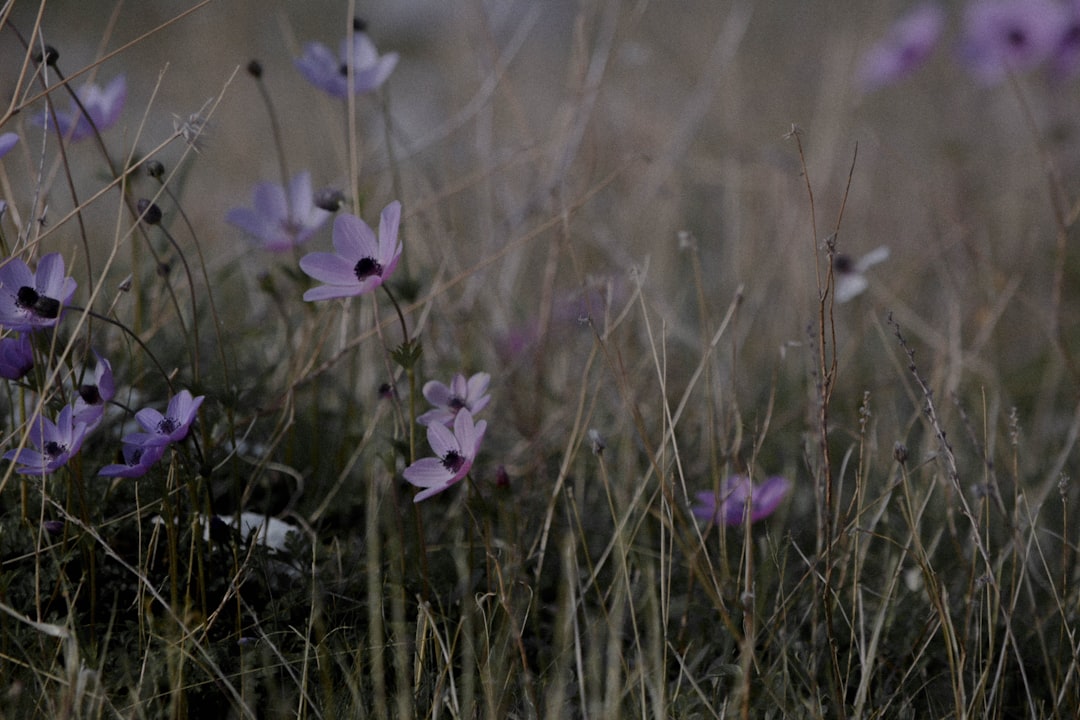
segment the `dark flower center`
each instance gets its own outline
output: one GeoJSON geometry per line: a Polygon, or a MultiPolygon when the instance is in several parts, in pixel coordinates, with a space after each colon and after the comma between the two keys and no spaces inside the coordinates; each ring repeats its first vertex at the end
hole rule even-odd
{"type": "Polygon", "coordinates": [[[467,404],[465,400],[461,398],[456,396],[452,396],[448,403],[448,407],[453,410],[456,411],[467,407],[467,404]]]}
{"type": "Polygon", "coordinates": [[[354,268],[354,272],[358,279],[362,281],[372,276],[377,276],[381,277],[383,272],[383,268],[381,264],[373,258],[369,257],[365,257],[358,261],[354,268]]]}
{"type": "Polygon", "coordinates": [[[349,67],[348,63],[341,63],[338,69],[339,74],[343,77],[347,76],[349,71],[349,67]]]}
{"type": "Polygon", "coordinates": [[[443,466],[449,471],[455,474],[461,469],[465,462],[465,458],[455,451],[451,450],[447,454],[442,460],[443,466]]]}
{"type": "Polygon", "coordinates": [[[161,420],[157,426],[157,430],[160,434],[167,435],[175,431],[179,425],[175,419],[167,417],[161,420]]]}
{"type": "Polygon", "coordinates": [[[45,454],[51,458],[56,458],[62,455],[67,450],[66,446],[54,441],[47,441],[43,448],[45,454]]]}
{"type": "Polygon", "coordinates": [[[60,301],[39,294],[35,289],[28,286],[21,286],[18,291],[16,301],[17,305],[44,319],[53,319],[59,316],[60,301]]]}
{"type": "Polygon", "coordinates": [[[839,273],[845,274],[853,271],[853,262],[849,255],[839,254],[834,257],[834,270],[839,273]]]}
{"type": "Polygon", "coordinates": [[[1025,32],[1020,28],[1012,28],[1006,35],[1007,44],[1013,48],[1022,48],[1027,45],[1027,37],[1025,32]]]}
{"type": "Polygon", "coordinates": [[[92,405],[101,404],[103,400],[98,388],[99,386],[87,384],[80,386],[78,391],[80,396],[87,404],[92,405]]]}

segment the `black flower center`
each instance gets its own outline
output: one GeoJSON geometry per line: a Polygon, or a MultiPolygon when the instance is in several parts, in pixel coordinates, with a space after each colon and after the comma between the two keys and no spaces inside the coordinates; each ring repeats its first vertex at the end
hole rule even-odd
{"type": "Polygon", "coordinates": [[[853,262],[850,256],[843,254],[839,254],[835,256],[833,264],[835,272],[842,274],[853,272],[853,262]]]}
{"type": "Polygon", "coordinates": [[[1012,28],[1007,33],[1006,38],[1008,45],[1013,48],[1022,48],[1026,46],[1028,41],[1027,36],[1023,29],[1019,28],[1012,28]]]}
{"type": "Polygon", "coordinates": [[[347,76],[349,71],[349,67],[348,63],[341,63],[338,69],[339,74],[343,77],[347,76]]]}
{"type": "Polygon", "coordinates": [[[89,384],[81,385],[78,391],[80,396],[87,404],[92,405],[101,404],[103,400],[98,388],[98,386],[89,384]]]}
{"type": "Polygon", "coordinates": [[[455,451],[451,450],[447,454],[442,460],[442,464],[447,470],[456,474],[465,463],[465,458],[455,451]]]}
{"type": "Polygon", "coordinates": [[[56,458],[62,455],[67,450],[66,446],[56,442],[57,441],[47,441],[43,448],[45,454],[51,458],[56,458]]]}
{"type": "Polygon", "coordinates": [[[59,301],[40,294],[33,288],[28,286],[21,286],[17,293],[16,304],[21,307],[44,319],[53,319],[59,316],[60,305],[59,301]]]}
{"type": "Polygon", "coordinates": [[[452,396],[447,404],[449,408],[456,411],[467,407],[467,404],[465,400],[457,396],[452,396]]]}
{"type": "Polygon", "coordinates": [[[157,430],[160,434],[166,435],[170,434],[176,430],[178,426],[177,420],[168,417],[164,418],[158,423],[157,430]]]}
{"type": "Polygon", "coordinates": [[[358,261],[354,268],[354,272],[358,279],[362,281],[372,276],[377,276],[381,277],[383,272],[383,268],[381,264],[373,258],[369,257],[365,257],[358,261]]]}

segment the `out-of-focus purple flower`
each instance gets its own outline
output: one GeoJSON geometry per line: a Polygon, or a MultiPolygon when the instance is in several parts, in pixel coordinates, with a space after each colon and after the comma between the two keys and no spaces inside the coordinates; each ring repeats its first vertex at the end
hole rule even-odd
{"type": "Polygon", "coordinates": [[[310,83],[335,97],[345,98],[350,90],[349,78],[350,66],[352,73],[351,91],[356,94],[366,94],[379,88],[392,72],[398,61],[398,54],[393,52],[380,56],[371,40],[365,32],[355,32],[342,41],[339,55],[335,56],[331,50],[321,43],[311,42],[305,46],[303,56],[295,60],[295,66],[310,83]]]}
{"type": "Polygon", "coordinates": [[[870,92],[905,79],[912,74],[930,57],[940,38],[945,20],[944,12],[937,5],[928,3],[919,6],[898,20],[884,37],[863,55],[859,66],[857,82],[862,92],[870,92]]]}
{"type": "Polygon", "coordinates": [[[836,280],[835,289],[835,299],[837,303],[846,303],[861,294],[870,284],[864,274],[869,268],[886,260],[890,254],[889,247],[881,246],[854,261],[849,255],[839,254],[834,258],[833,265],[836,280]]]}
{"type": "Polygon", "coordinates": [[[37,416],[31,422],[28,439],[38,450],[24,448],[6,452],[2,458],[17,462],[16,472],[26,475],[42,475],[54,472],[65,465],[71,457],[79,452],[87,432],[87,427],[84,423],[74,422],[72,406],[65,406],[61,411],[55,423],[47,418],[37,416]]]}
{"type": "Polygon", "coordinates": [[[61,313],[62,307],[69,302],[76,288],[76,283],[72,278],[64,276],[64,263],[61,254],[53,253],[43,256],[39,261],[36,273],[31,273],[26,263],[21,258],[10,258],[0,266],[0,326],[19,331],[28,331],[55,325],[61,313]]]}
{"type": "Polygon", "coordinates": [[[123,443],[121,453],[122,462],[105,466],[97,474],[101,476],[131,478],[142,477],[155,464],[160,460],[167,448],[167,444],[151,445],[143,446],[123,443]]]}
{"type": "Polygon", "coordinates": [[[758,521],[772,514],[790,491],[791,483],[787,478],[780,476],[773,476],[758,484],[752,484],[748,476],[736,475],[728,478],[718,491],[703,491],[696,494],[697,502],[692,508],[693,514],[703,522],[733,526],[742,525],[749,500],[749,519],[751,523],[758,521]]]}
{"type": "Polygon", "coordinates": [[[262,182],[255,185],[253,195],[253,208],[233,208],[227,214],[226,221],[243,230],[262,245],[264,249],[276,252],[289,250],[307,240],[332,214],[316,206],[310,172],[304,171],[294,176],[289,185],[288,192],[282,186],[269,182],[262,182]]]}
{"type": "Polygon", "coordinates": [[[112,369],[109,361],[94,351],[97,362],[94,372],[85,371],[82,384],[77,388],[77,395],[74,403],[75,419],[79,422],[83,422],[89,427],[94,427],[103,416],[106,403],[113,399],[115,391],[112,369]]]}
{"type": "Polygon", "coordinates": [[[123,442],[127,444],[148,447],[173,443],[185,439],[205,396],[193,397],[187,389],[181,391],[171,399],[164,415],[155,409],[145,408],[136,413],[136,421],[147,431],[142,433],[133,433],[124,437],[123,442]]]}
{"type": "Polygon", "coordinates": [[[17,144],[19,137],[16,133],[6,133],[0,134],[0,159],[4,156],[17,144]]]}
{"type": "Polygon", "coordinates": [[[1063,7],[1055,0],[971,0],[964,11],[960,57],[979,82],[986,84],[998,83],[1008,72],[1021,72],[1039,66],[1049,59],[1058,47],[1067,16],[1063,7]]]}
{"type": "Polygon", "coordinates": [[[1055,79],[1060,80],[1075,75],[1080,69],[1080,0],[1072,0],[1065,5],[1064,11],[1065,17],[1050,63],[1051,76],[1055,79]]]}
{"type": "Polygon", "coordinates": [[[437,381],[429,381],[422,387],[423,396],[435,407],[419,416],[416,421],[424,427],[436,422],[449,428],[453,427],[455,418],[460,410],[467,409],[475,416],[490,403],[490,395],[486,394],[491,378],[490,374],[481,372],[473,375],[467,380],[462,373],[455,374],[449,386],[437,381]]]}
{"type": "Polygon", "coordinates": [[[29,333],[22,333],[19,337],[9,336],[0,339],[0,378],[11,380],[18,380],[25,376],[33,367],[34,361],[32,347],[29,333]]]}
{"type": "MultiPolygon", "coordinates": [[[[78,104],[72,99],[70,110],[66,112],[57,110],[55,131],[74,142],[93,135],[95,125],[98,132],[103,132],[114,125],[118,120],[126,99],[126,83],[124,75],[119,75],[103,88],[94,83],[88,83],[75,92],[89,116],[84,115],[78,104]]],[[[47,112],[35,118],[36,124],[47,127],[53,127],[52,116],[47,112]]]]}
{"type": "Polygon", "coordinates": [[[303,298],[307,302],[362,295],[375,290],[392,274],[400,258],[402,246],[397,236],[401,212],[401,203],[395,200],[382,211],[378,237],[364,221],[352,214],[343,214],[336,217],[333,228],[333,244],[338,253],[311,253],[300,259],[300,267],[306,274],[325,284],[306,291],[303,298]]]}
{"type": "Polygon", "coordinates": [[[469,410],[461,409],[455,418],[453,431],[436,422],[428,426],[428,440],[436,457],[421,458],[404,470],[404,477],[411,484],[424,489],[414,497],[414,502],[419,502],[445,490],[465,477],[473,465],[486,429],[486,420],[475,423],[469,410]]]}

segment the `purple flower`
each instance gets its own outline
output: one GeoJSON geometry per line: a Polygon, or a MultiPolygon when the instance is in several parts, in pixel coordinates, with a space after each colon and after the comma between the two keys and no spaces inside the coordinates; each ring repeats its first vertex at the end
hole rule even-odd
{"type": "Polygon", "coordinates": [[[928,3],[918,6],[895,23],[884,37],[862,56],[858,76],[858,84],[863,92],[870,92],[905,79],[912,74],[930,57],[940,38],[945,18],[944,12],[936,5],[928,3]]]}
{"type": "MultiPolygon", "coordinates": [[[[56,111],[56,131],[74,142],[93,135],[95,125],[98,132],[103,132],[117,122],[126,99],[126,81],[122,74],[115,78],[103,89],[95,83],[88,83],[75,92],[90,118],[83,114],[77,103],[73,99],[69,112],[56,111]]],[[[47,127],[52,126],[52,117],[47,112],[34,120],[37,124],[47,127]]]]}
{"type": "Polygon", "coordinates": [[[268,182],[262,182],[255,185],[253,195],[253,208],[232,208],[226,216],[227,222],[241,229],[260,242],[264,249],[276,252],[289,250],[305,241],[332,215],[315,205],[310,172],[305,171],[295,175],[289,185],[288,192],[282,186],[268,182]]]}
{"type": "Polygon", "coordinates": [[[55,325],[61,313],[62,306],[68,304],[76,288],[76,282],[71,278],[64,276],[64,263],[61,255],[54,253],[46,255],[40,259],[36,273],[32,274],[24,261],[19,258],[9,258],[0,268],[0,326],[19,331],[27,331],[55,325]]]}
{"type": "Polygon", "coordinates": [[[89,428],[95,426],[104,414],[105,405],[115,396],[115,389],[112,370],[110,362],[94,351],[97,362],[94,372],[84,371],[83,383],[77,388],[77,396],[74,403],[75,420],[86,423],[89,428]]]}
{"type": "Polygon", "coordinates": [[[331,50],[321,43],[313,42],[305,46],[303,56],[295,60],[296,67],[310,83],[335,97],[345,98],[350,90],[348,74],[351,66],[353,77],[351,91],[356,94],[365,94],[379,88],[392,72],[398,61],[398,53],[390,53],[380,56],[370,38],[363,32],[356,32],[342,41],[339,56],[335,56],[331,50]]]}
{"type": "Polygon", "coordinates": [[[11,380],[18,380],[25,376],[33,367],[34,361],[29,333],[23,333],[19,337],[9,336],[0,339],[0,378],[11,380]]]}
{"type": "Polygon", "coordinates": [[[325,285],[307,290],[303,297],[306,302],[361,295],[376,290],[394,270],[400,258],[402,247],[397,237],[401,211],[401,204],[395,200],[382,211],[378,238],[364,221],[352,214],[342,214],[335,219],[333,230],[333,244],[338,253],[311,253],[300,259],[300,267],[307,274],[325,285]]]}
{"type": "Polygon", "coordinates": [[[1065,19],[1060,32],[1057,45],[1054,50],[1050,68],[1052,77],[1056,79],[1061,79],[1075,75],[1080,68],[1080,0],[1073,0],[1065,6],[1065,19]]]}
{"type": "Polygon", "coordinates": [[[4,459],[13,460],[17,463],[16,472],[26,475],[42,475],[54,472],[65,465],[70,458],[78,453],[87,433],[87,426],[83,423],[74,421],[72,406],[65,406],[55,422],[40,416],[34,418],[29,429],[29,439],[39,450],[25,448],[9,451],[2,455],[4,459]]]}
{"type": "Polygon", "coordinates": [[[162,446],[182,440],[187,436],[190,427],[205,396],[193,397],[186,388],[172,398],[164,415],[158,411],[151,408],[145,408],[136,413],[136,420],[147,432],[130,434],[123,439],[124,443],[143,447],[162,446]]]}
{"type": "Polygon", "coordinates": [[[0,158],[6,155],[17,143],[19,139],[18,135],[14,133],[4,133],[0,135],[0,158]]]}
{"type": "Polygon", "coordinates": [[[462,409],[455,418],[453,431],[436,422],[428,426],[428,441],[436,456],[420,459],[404,470],[404,477],[409,483],[424,489],[414,497],[414,502],[419,502],[445,490],[465,477],[471,468],[486,430],[486,420],[475,424],[470,410],[462,409]]]}
{"type": "Polygon", "coordinates": [[[167,448],[166,444],[144,446],[124,443],[121,452],[122,462],[105,466],[97,474],[101,476],[131,478],[142,477],[155,464],[160,460],[167,448]]]}
{"type": "Polygon", "coordinates": [[[693,514],[703,522],[727,525],[742,525],[747,503],[749,499],[749,518],[751,523],[758,521],[772,514],[791,489],[791,481],[781,476],[773,476],[756,485],[752,484],[748,476],[736,475],[728,478],[718,491],[703,491],[696,494],[698,502],[692,509],[693,514]]]}
{"type": "Polygon", "coordinates": [[[974,0],[968,4],[964,13],[961,48],[961,58],[980,82],[990,84],[1001,80],[1007,73],[1028,70],[1041,64],[1049,58],[1058,46],[1062,30],[1067,25],[1065,9],[1054,0],[974,0]]]}
{"type": "Polygon", "coordinates": [[[473,375],[467,380],[462,373],[455,374],[449,386],[437,381],[430,381],[425,384],[422,391],[424,396],[435,408],[424,413],[416,419],[419,424],[426,426],[436,423],[444,425],[448,428],[453,427],[455,419],[460,410],[467,409],[474,415],[479,413],[490,402],[490,395],[486,394],[490,381],[490,374],[481,372],[473,375]]]}

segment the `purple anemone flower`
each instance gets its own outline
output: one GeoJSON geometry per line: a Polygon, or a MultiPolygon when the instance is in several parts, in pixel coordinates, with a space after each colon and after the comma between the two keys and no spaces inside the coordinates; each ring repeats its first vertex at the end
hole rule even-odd
{"type": "Polygon", "coordinates": [[[310,172],[304,171],[294,176],[287,190],[276,183],[262,182],[255,185],[253,195],[253,208],[233,208],[226,215],[227,222],[241,229],[261,244],[264,249],[275,252],[287,251],[309,239],[332,214],[316,206],[310,172]]]}
{"type": "Polygon", "coordinates": [[[338,253],[311,253],[300,259],[300,267],[306,274],[325,284],[306,291],[303,298],[307,302],[362,295],[376,290],[392,273],[400,258],[402,246],[397,237],[401,211],[401,202],[393,201],[382,211],[378,237],[364,221],[352,214],[342,214],[335,219],[333,230],[333,244],[338,253]]]}
{"type": "Polygon", "coordinates": [[[193,397],[187,389],[181,391],[171,399],[164,415],[155,409],[145,408],[136,413],[136,420],[147,432],[130,434],[123,439],[123,443],[145,447],[165,445],[183,440],[187,435],[205,396],[193,397]]]}
{"type": "Polygon", "coordinates": [[[302,57],[295,59],[295,66],[310,83],[335,97],[345,98],[351,90],[354,94],[364,94],[378,89],[392,72],[398,61],[398,54],[393,52],[380,56],[371,40],[365,32],[356,32],[342,41],[339,55],[335,56],[331,50],[320,42],[307,43],[302,57]],[[350,89],[348,74],[352,69],[352,84],[350,89]]]}
{"type": "Polygon", "coordinates": [[[17,143],[19,139],[18,135],[14,133],[4,133],[0,135],[0,158],[6,155],[17,143]]]}
{"type": "Polygon", "coordinates": [[[29,429],[29,441],[39,449],[23,448],[6,452],[2,458],[17,462],[16,472],[26,475],[42,475],[54,472],[65,465],[69,459],[78,453],[87,433],[87,426],[83,423],[74,421],[72,406],[65,406],[55,422],[40,416],[34,418],[29,429]]]}
{"type": "Polygon", "coordinates": [[[74,404],[75,420],[86,423],[88,427],[94,427],[103,416],[106,404],[115,397],[115,389],[112,370],[110,362],[94,351],[97,363],[93,373],[86,369],[82,383],[77,389],[77,394],[74,404]]]}
{"type": "Polygon", "coordinates": [[[945,21],[945,13],[936,5],[928,3],[918,6],[895,23],[884,37],[862,56],[858,76],[858,84],[863,92],[870,92],[906,79],[927,61],[939,41],[945,21]]]}
{"type": "Polygon", "coordinates": [[[0,339],[0,378],[11,380],[18,380],[25,376],[33,367],[34,361],[32,347],[29,333],[24,333],[17,337],[9,336],[0,339]]]}
{"type": "Polygon", "coordinates": [[[28,331],[55,325],[64,305],[68,304],[76,288],[76,283],[72,278],[64,276],[64,263],[61,254],[53,253],[42,257],[39,261],[36,273],[31,273],[26,263],[21,258],[9,258],[0,268],[0,326],[19,331],[28,331]]]}
{"type": "Polygon", "coordinates": [[[1051,76],[1055,79],[1060,80],[1075,75],[1080,68],[1080,0],[1073,0],[1065,5],[1065,21],[1059,33],[1059,39],[1050,62],[1051,76]]]}
{"type": "Polygon", "coordinates": [[[97,474],[101,476],[112,477],[134,478],[141,477],[155,464],[160,460],[167,448],[166,444],[144,446],[124,443],[121,452],[122,462],[105,466],[97,474]]]}
{"type": "Polygon", "coordinates": [[[733,526],[742,525],[749,501],[749,519],[751,523],[761,520],[773,513],[791,489],[791,483],[787,478],[780,476],[773,476],[758,484],[753,484],[747,476],[737,475],[728,478],[718,491],[703,491],[696,494],[698,503],[693,506],[692,513],[703,522],[733,526]]]}
{"type": "Polygon", "coordinates": [[[1008,72],[1021,72],[1040,65],[1049,59],[1058,47],[1062,30],[1067,26],[1065,9],[1054,0],[973,0],[966,7],[963,19],[961,58],[979,82],[990,84],[1000,81],[1008,72]]]}
{"type": "Polygon", "coordinates": [[[482,372],[473,375],[467,380],[462,373],[455,374],[449,386],[434,380],[426,383],[422,388],[423,396],[435,407],[416,418],[419,424],[426,426],[436,423],[444,425],[448,428],[453,427],[455,419],[460,410],[468,409],[474,416],[487,406],[490,400],[490,395],[486,394],[491,378],[490,374],[482,372]]]}
{"type": "Polygon", "coordinates": [[[469,410],[461,409],[455,418],[453,431],[438,423],[428,425],[428,439],[435,456],[420,459],[404,470],[404,477],[411,484],[424,489],[414,497],[414,502],[419,502],[445,490],[465,477],[471,469],[486,430],[486,420],[475,423],[469,410]]]}
{"type": "MultiPolygon", "coordinates": [[[[89,116],[84,115],[78,104],[72,99],[70,111],[56,111],[56,129],[59,134],[73,141],[77,141],[93,135],[95,126],[98,132],[103,132],[114,125],[118,120],[126,99],[126,82],[123,75],[119,75],[103,88],[94,83],[88,83],[75,92],[89,116]]],[[[52,127],[52,116],[47,112],[34,120],[38,125],[52,127]]]]}

